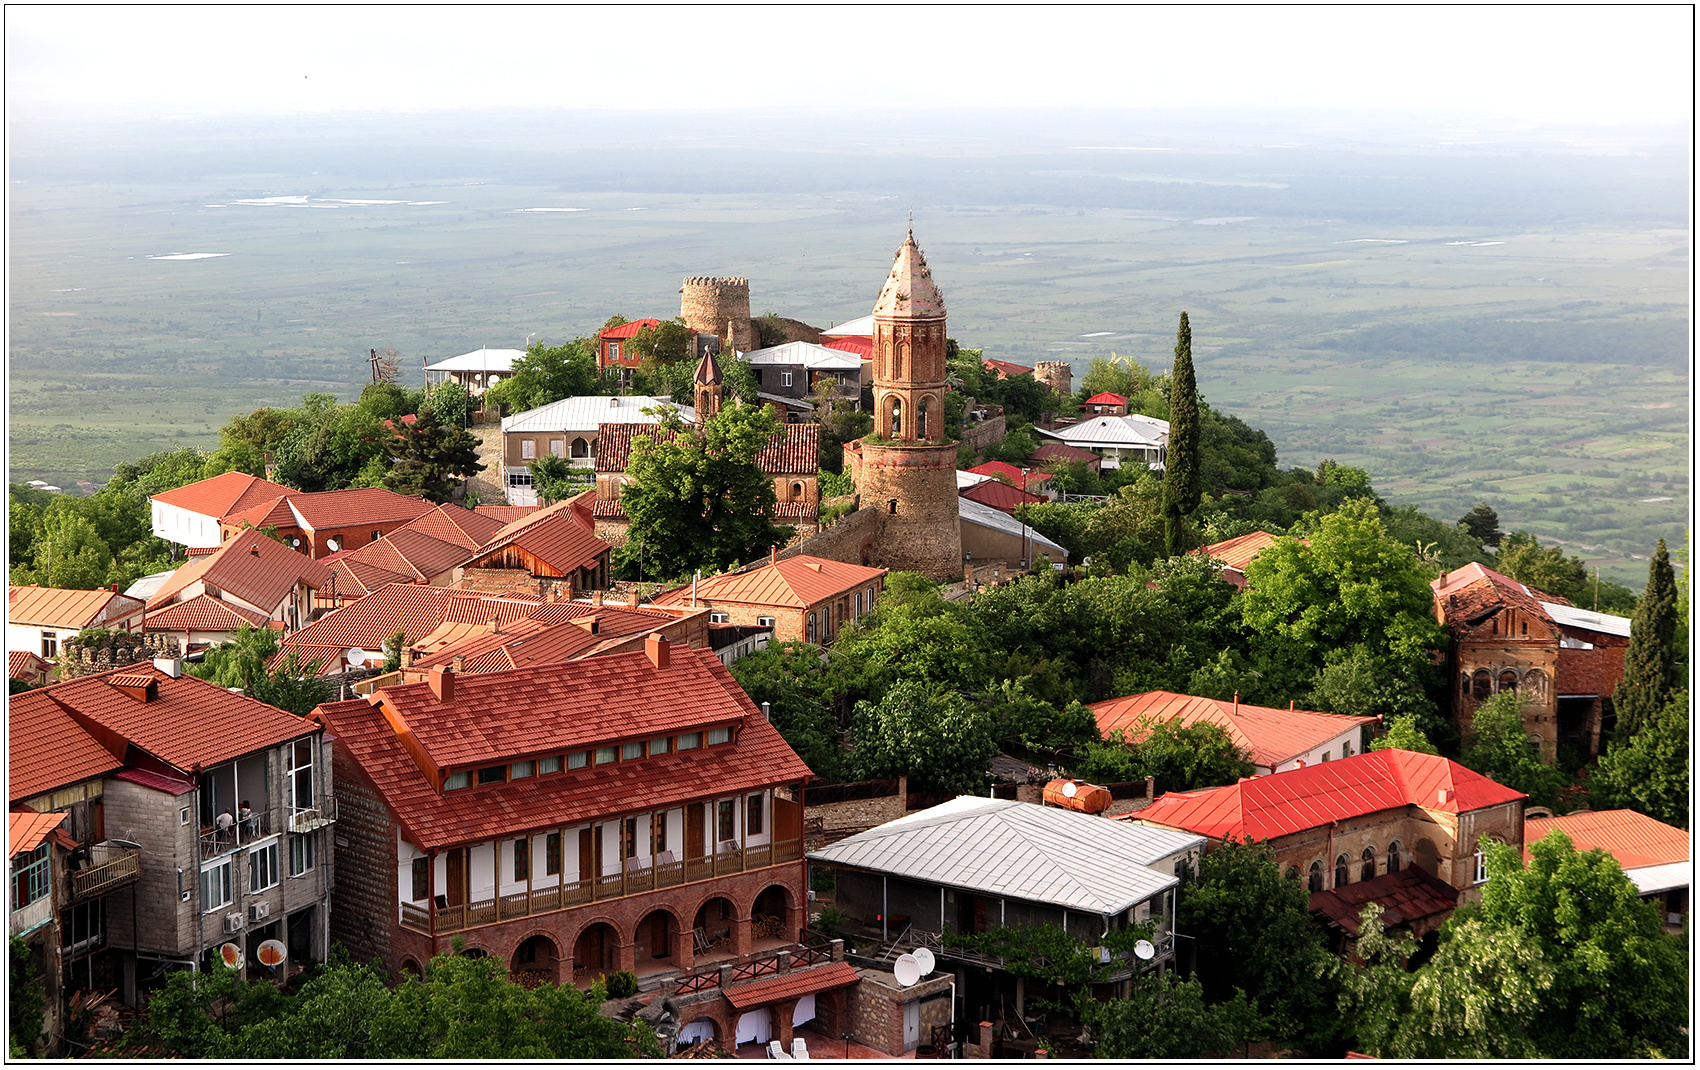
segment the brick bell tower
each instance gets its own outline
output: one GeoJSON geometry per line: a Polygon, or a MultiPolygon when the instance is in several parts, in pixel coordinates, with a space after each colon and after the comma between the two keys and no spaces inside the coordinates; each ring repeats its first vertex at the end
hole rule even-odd
{"type": "Polygon", "coordinates": [[[911,229],[900,249],[873,311],[874,434],[860,440],[855,474],[862,506],[879,506],[884,513],[881,534],[873,555],[878,566],[922,572],[934,579],[959,579],[963,570],[956,479],[956,444],[944,431],[946,380],[946,308],[911,229]]]}

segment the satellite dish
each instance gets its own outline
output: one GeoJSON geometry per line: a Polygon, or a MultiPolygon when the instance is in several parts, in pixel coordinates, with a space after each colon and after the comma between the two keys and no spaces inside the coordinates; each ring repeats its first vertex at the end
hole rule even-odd
{"type": "Polygon", "coordinates": [[[921,978],[933,972],[936,964],[932,952],[924,947],[918,947],[911,954],[918,964],[921,978]]]}
{"type": "Polygon", "coordinates": [[[1139,940],[1134,946],[1134,954],[1143,961],[1149,961],[1153,959],[1155,954],[1155,948],[1148,940],[1139,940]]]}
{"type": "Polygon", "coordinates": [[[237,968],[241,965],[242,955],[241,947],[233,943],[226,942],[219,949],[219,955],[224,964],[231,968],[237,968]]]}
{"type": "Polygon", "coordinates": [[[275,939],[267,939],[260,944],[257,953],[257,957],[260,963],[270,968],[275,968],[283,964],[287,957],[287,949],[284,943],[275,939]]]}
{"type": "Polygon", "coordinates": [[[339,540],[332,538],[327,540],[327,547],[332,553],[340,551],[340,545],[339,540]]]}
{"type": "Polygon", "coordinates": [[[346,656],[348,663],[352,666],[361,666],[372,656],[360,648],[350,648],[347,652],[346,656]]]}
{"type": "Polygon", "coordinates": [[[1064,796],[1070,798],[1074,798],[1078,791],[1078,787],[1074,782],[1070,781],[1063,786],[1061,790],[1064,796]]]}
{"type": "Polygon", "coordinates": [[[900,986],[907,987],[914,985],[920,980],[922,973],[920,965],[914,955],[905,953],[897,957],[893,966],[893,973],[900,986]]]}

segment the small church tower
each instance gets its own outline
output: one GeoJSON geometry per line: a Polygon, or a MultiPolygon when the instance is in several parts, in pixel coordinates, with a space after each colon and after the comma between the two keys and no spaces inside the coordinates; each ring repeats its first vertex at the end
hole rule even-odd
{"type": "Polygon", "coordinates": [[[698,364],[694,374],[694,409],[698,424],[704,424],[721,410],[723,395],[723,374],[713,353],[705,352],[698,364]]]}
{"type": "Polygon", "coordinates": [[[860,441],[855,471],[862,506],[876,505],[885,511],[875,565],[917,571],[936,579],[959,579],[963,570],[956,478],[956,445],[944,429],[946,382],[946,312],[944,302],[911,230],[896,254],[894,265],[873,310],[874,434],[860,441]]]}

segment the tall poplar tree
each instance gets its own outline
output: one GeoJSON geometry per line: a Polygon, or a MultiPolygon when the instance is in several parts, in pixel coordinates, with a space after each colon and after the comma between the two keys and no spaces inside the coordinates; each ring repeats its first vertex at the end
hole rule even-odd
{"type": "Polygon", "coordinates": [[[1169,431],[1163,489],[1166,551],[1171,556],[1181,553],[1185,518],[1196,510],[1202,497],[1202,470],[1200,454],[1200,423],[1196,382],[1191,353],[1191,332],[1187,313],[1183,311],[1180,316],[1174,360],[1170,381],[1169,431]]]}
{"type": "Polygon", "coordinates": [[[1613,696],[1617,716],[1618,738],[1627,739],[1651,720],[1669,701],[1676,684],[1674,637],[1677,623],[1675,574],[1665,542],[1661,537],[1651,561],[1647,585],[1633,616],[1630,641],[1626,653],[1624,674],[1613,696]]]}

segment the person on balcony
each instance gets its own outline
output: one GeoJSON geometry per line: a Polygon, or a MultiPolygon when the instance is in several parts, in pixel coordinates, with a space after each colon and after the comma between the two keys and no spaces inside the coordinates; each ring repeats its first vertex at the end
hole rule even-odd
{"type": "Polygon", "coordinates": [[[237,814],[241,834],[246,837],[252,837],[257,834],[257,822],[254,813],[250,807],[248,800],[242,800],[239,807],[237,814]]]}
{"type": "Polygon", "coordinates": [[[234,842],[233,830],[235,825],[235,820],[232,814],[227,810],[217,815],[215,822],[215,841],[221,844],[234,842]]]}

